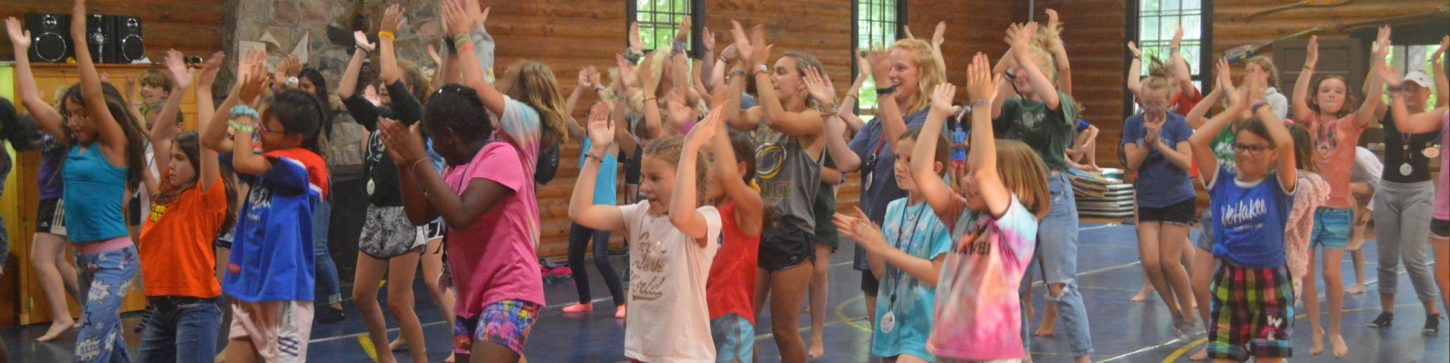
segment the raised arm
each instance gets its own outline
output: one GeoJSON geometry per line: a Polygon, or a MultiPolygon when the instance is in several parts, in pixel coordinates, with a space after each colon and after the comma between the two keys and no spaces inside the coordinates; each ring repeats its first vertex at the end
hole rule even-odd
{"type": "Polygon", "coordinates": [[[111,113],[106,103],[102,88],[102,83],[96,70],[88,47],[85,21],[87,14],[85,0],[76,0],[72,9],[72,19],[79,19],[72,22],[71,33],[74,42],[75,56],[80,77],[79,85],[82,97],[86,105],[86,114],[98,129],[99,141],[106,156],[115,166],[117,160],[125,160],[126,148],[128,141],[123,127],[111,113]]]}
{"type": "Polygon", "coordinates": [[[1137,95],[1141,84],[1141,76],[1142,52],[1133,41],[1128,41],[1127,48],[1132,55],[1127,75],[1127,87],[1132,95],[1137,95]]]}
{"type": "Polygon", "coordinates": [[[1048,110],[1055,111],[1060,110],[1060,101],[1056,87],[1053,83],[1038,66],[1033,59],[1030,51],[1031,39],[1037,28],[1037,23],[1033,22],[1025,25],[1014,25],[1015,32],[1009,31],[1008,40],[1012,43],[1011,51],[1018,65],[1017,69],[1021,70],[1023,74],[1017,74],[1018,77],[1026,76],[1031,84],[1033,93],[1044,103],[1048,110]]]}
{"type": "MultiPolygon", "coordinates": [[[[842,171],[854,171],[859,168],[860,158],[851,150],[845,137],[844,123],[838,113],[827,116],[823,128],[823,132],[827,151],[838,167],[834,170],[839,177],[842,171]]],[[[835,90],[828,76],[814,67],[806,68],[804,82],[811,97],[820,105],[826,105],[830,108],[839,109],[839,105],[835,101],[835,90]]],[[[824,174],[829,169],[823,168],[823,179],[827,178],[824,174]]]]}
{"type": "MultiPolygon", "coordinates": [[[[1072,93],[1072,76],[1070,62],[1066,51],[1064,42],[1059,39],[1051,43],[1051,52],[1055,61],[1056,69],[1058,73],[1058,85],[1060,90],[1065,93],[1071,95],[1072,93]]],[[[1062,28],[1058,14],[1054,9],[1046,9],[1045,11],[1049,18],[1048,29],[1057,33],[1060,39],[1062,28]]]]}
{"type": "Polygon", "coordinates": [[[716,111],[706,116],[704,120],[690,131],[686,137],[676,169],[677,174],[669,209],[670,221],[677,229],[693,239],[702,247],[707,246],[709,227],[706,217],[698,211],[696,169],[700,149],[719,132],[720,112],[716,111]]]}
{"type": "Polygon", "coordinates": [[[1212,141],[1226,127],[1239,118],[1241,114],[1249,108],[1246,94],[1249,92],[1249,87],[1242,87],[1236,91],[1237,95],[1231,98],[1230,107],[1212,118],[1198,129],[1190,138],[1191,154],[1199,166],[1199,172],[1202,180],[1207,184],[1214,179],[1218,170],[1219,164],[1212,151],[1212,141]]]}
{"type": "Polygon", "coordinates": [[[1190,128],[1197,129],[1203,126],[1206,114],[1211,109],[1220,103],[1220,99],[1226,94],[1234,92],[1234,87],[1229,67],[1225,58],[1219,58],[1215,63],[1216,75],[1214,89],[1192,108],[1185,118],[1186,123],[1190,128]]]}
{"type": "Polygon", "coordinates": [[[198,76],[195,100],[197,109],[198,136],[205,134],[204,130],[216,112],[215,104],[212,87],[214,87],[217,75],[226,57],[224,52],[218,51],[212,54],[203,64],[198,76]]]}
{"type": "Polygon", "coordinates": [[[625,228],[624,219],[619,207],[610,205],[597,205],[593,203],[597,178],[604,153],[612,145],[615,134],[616,125],[610,118],[609,104],[601,102],[592,107],[589,117],[589,135],[592,146],[590,152],[584,155],[585,161],[577,177],[569,203],[569,217],[576,223],[594,230],[617,231],[625,228]]]}
{"type": "MultiPolygon", "coordinates": [[[[914,148],[911,152],[910,172],[920,194],[941,220],[952,221],[957,212],[951,210],[952,202],[955,194],[942,177],[938,168],[943,164],[943,160],[936,160],[936,140],[940,139],[944,122],[950,116],[956,114],[956,108],[951,105],[956,93],[956,87],[948,83],[936,85],[931,96],[931,105],[926,120],[919,133],[914,148]]],[[[897,140],[888,138],[888,142],[897,140]]]]}
{"type": "Polygon", "coordinates": [[[399,4],[393,4],[386,9],[378,32],[378,43],[380,66],[379,77],[385,85],[390,85],[402,78],[402,70],[398,65],[394,45],[396,34],[401,28],[404,22],[403,10],[399,4]]]}
{"type": "Polygon", "coordinates": [[[870,73],[871,68],[858,49],[855,53],[858,60],[858,67],[857,74],[853,82],[837,109],[837,115],[845,124],[846,128],[853,132],[859,132],[862,127],[866,124],[855,113],[856,102],[859,100],[859,92],[866,78],[870,73]]]}
{"type": "Polygon", "coordinates": [[[21,22],[12,16],[5,20],[7,33],[13,46],[15,58],[15,85],[18,98],[35,120],[38,125],[62,144],[69,144],[70,140],[65,131],[64,120],[60,113],[42,98],[39,88],[36,83],[27,56],[31,41],[30,31],[22,30],[21,22]]]}
{"type": "Polygon", "coordinates": [[[1284,121],[1277,117],[1269,107],[1260,101],[1267,87],[1268,80],[1266,76],[1257,76],[1255,77],[1246,77],[1245,86],[1249,91],[1245,98],[1245,102],[1250,104],[1255,118],[1265,126],[1278,156],[1278,165],[1276,166],[1278,181],[1285,191],[1292,194],[1295,189],[1297,181],[1297,168],[1294,141],[1287,128],[1284,121]]]}
{"type": "Polygon", "coordinates": [[[469,16],[462,3],[456,0],[444,0],[443,5],[443,17],[448,30],[454,33],[455,42],[461,45],[457,49],[457,58],[462,70],[464,84],[476,90],[488,111],[497,115],[502,115],[505,107],[505,96],[485,80],[482,68],[478,66],[479,60],[474,51],[473,39],[468,30],[474,25],[477,18],[469,16]]]}
{"type": "MultiPolygon", "coordinates": [[[[157,170],[166,170],[172,161],[171,154],[172,142],[179,131],[179,127],[174,121],[179,111],[181,100],[191,84],[193,77],[193,73],[184,63],[182,54],[173,49],[168,51],[164,60],[166,68],[174,80],[174,87],[158,116],[157,121],[153,123],[148,136],[153,147],[153,158],[157,170]]],[[[142,172],[147,174],[146,182],[148,190],[153,196],[160,193],[159,184],[149,169],[142,172]]],[[[202,171],[198,170],[198,177],[202,171]]],[[[200,183],[209,187],[209,184],[200,183]]]]}
{"type": "Polygon", "coordinates": [[[1381,68],[1386,68],[1386,58],[1392,47],[1389,26],[1382,26],[1379,31],[1379,38],[1373,45],[1371,61],[1371,70],[1367,72],[1364,84],[1367,88],[1365,99],[1355,114],[1355,124],[1361,127],[1368,127],[1372,121],[1377,119],[1380,113],[1378,111],[1383,104],[1382,97],[1383,93],[1382,80],[1379,76],[1381,68]]]}
{"type": "MultiPolygon", "coordinates": [[[[966,177],[974,178],[978,186],[980,195],[992,216],[1000,219],[1011,206],[1012,194],[1003,183],[997,170],[996,141],[991,118],[985,114],[974,112],[972,116],[972,126],[971,147],[967,161],[970,172],[966,177]]],[[[1002,97],[999,84],[1003,83],[1001,74],[995,75],[989,71],[989,62],[985,54],[977,53],[969,70],[969,91],[974,109],[991,103],[994,98],[1002,97]]]]}
{"type": "MultiPolygon", "coordinates": [[[[893,142],[899,139],[907,130],[904,117],[894,94],[882,94],[878,90],[877,97],[877,120],[882,123],[882,138],[888,142],[893,142]]],[[[878,89],[891,89],[895,90],[898,85],[892,84],[890,74],[892,66],[889,53],[883,49],[866,53],[867,62],[871,66],[872,76],[877,83],[878,89]]],[[[918,97],[927,97],[927,95],[921,95],[918,97]]]]}
{"type": "MultiPolygon", "coordinates": [[[[207,127],[201,127],[200,140],[201,145],[221,153],[226,152],[232,152],[238,147],[234,144],[228,147],[226,140],[226,130],[231,128],[229,122],[232,118],[232,108],[239,104],[244,104],[241,100],[250,100],[260,93],[261,88],[266,87],[270,80],[265,74],[265,70],[261,64],[265,59],[265,53],[259,50],[253,49],[247,51],[239,59],[239,63],[235,85],[227,98],[218,106],[217,111],[209,120],[200,120],[209,123],[207,127]]],[[[251,149],[244,149],[249,154],[251,149]]]]}
{"type": "Polygon", "coordinates": [[[1314,111],[1308,106],[1308,97],[1312,97],[1309,90],[1317,62],[1318,52],[1318,45],[1317,36],[1311,36],[1306,49],[1306,56],[1303,70],[1299,75],[1295,84],[1292,96],[1292,116],[1295,121],[1303,123],[1312,123],[1315,118],[1314,111]]]}
{"type": "Polygon", "coordinates": [[[359,30],[354,33],[356,44],[353,54],[348,63],[340,79],[336,93],[339,98],[345,100],[352,97],[356,92],[362,66],[369,53],[375,49],[376,45],[368,42],[365,34],[359,30]]]}
{"type": "MultiPolygon", "coordinates": [[[[713,162],[710,168],[713,172],[718,173],[717,177],[726,195],[734,204],[738,215],[744,217],[736,219],[740,224],[741,231],[748,236],[759,236],[763,228],[764,203],[759,193],[750,187],[740,174],[738,162],[734,154],[734,150],[726,124],[722,120],[715,123],[717,130],[710,146],[714,154],[713,162]]],[[[722,214],[721,218],[734,218],[722,214]]],[[[696,128],[703,127],[697,124],[696,128]]]]}
{"type": "MultiPolygon", "coordinates": [[[[753,131],[759,124],[760,105],[749,109],[742,109],[740,105],[743,92],[747,87],[744,73],[752,72],[755,70],[745,70],[746,64],[752,60],[755,52],[764,50],[756,50],[740,24],[736,21],[732,21],[732,34],[734,41],[734,57],[729,59],[728,69],[741,69],[729,82],[738,84],[733,89],[727,103],[723,106],[725,110],[724,119],[731,128],[742,131],[753,131]]],[[[725,53],[731,53],[728,49],[725,53]]],[[[757,89],[761,87],[758,83],[757,89]]]]}
{"type": "Polygon", "coordinates": [[[1450,49],[1450,36],[1444,36],[1438,49],[1431,57],[1435,85],[1438,98],[1437,105],[1443,105],[1450,104],[1450,80],[1447,76],[1444,60],[1447,49],[1450,49]]]}
{"type": "Polygon", "coordinates": [[[1181,55],[1180,48],[1184,30],[1181,24],[1176,26],[1175,32],[1170,44],[1169,55],[1169,61],[1173,71],[1173,77],[1178,80],[1179,88],[1178,92],[1184,95],[1189,95],[1193,94],[1195,90],[1191,77],[1191,70],[1186,61],[1181,55]]]}
{"type": "MultiPolygon", "coordinates": [[[[1396,128],[1402,132],[1417,134],[1439,131],[1442,126],[1440,118],[1447,112],[1447,107],[1442,105],[1429,112],[1411,114],[1405,103],[1405,91],[1399,90],[1389,93],[1391,101],[1390,109],[1393,115],[1396,128]]],[[[1393,89],[1400,89],[1403,85],[1403,81],[1400,75],[1386,68],[1379,68],[1382,79],[1393,89]]]]}
{"type": "MultiPolygon", "coordinates": [[[[751,38],[753,49],[751,63],[757,86],[758,98],[764,118],[770,127],[790,136],[811,138],[820,136],[823,131],[822,123],[823,119],[820,112],[809,109],[798,112],[786,110],[783,104],[780,93],[773,87],[772,75],[768,72],[762,72],[760,68],[769,68],[767,62],[772,46],[765,44],[763,27],[758,25],[752,29],[751,38]]],[[[782,72],[778,69],[773,72],[782,72]]]]}

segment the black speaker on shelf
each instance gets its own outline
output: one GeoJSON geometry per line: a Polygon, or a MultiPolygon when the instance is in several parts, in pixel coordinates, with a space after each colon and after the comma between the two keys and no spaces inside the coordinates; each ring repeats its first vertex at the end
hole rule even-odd
{"type": "Polygon", "coordinates": [[[32,43],[28,54],[28,59],[33,62],[40,62],[61,63],[74,55],[73,44],[70,34],[70,27],[71,19],[69,15],[41,13],[26,14],[26,29],[30,30],[32,43]]]}
{"type": "Polygon", "coordinates": [[[142,26],[140,18],[128,16],[113,16],[112,20],[114,57],[113,62],[118,63],[132,63],[144,57],[145,46],[142,36],[142,26]]]}
{"type": "Polygon", "coordinates": [[[113,21],[112,17],[99,14],[91,14],[86,17],[86,29],[87,39],[85,39],[93,62],[97,64],[106,63],[111,63],[115,58],[114,44],[117,43],[113,36],[113,21]]]}

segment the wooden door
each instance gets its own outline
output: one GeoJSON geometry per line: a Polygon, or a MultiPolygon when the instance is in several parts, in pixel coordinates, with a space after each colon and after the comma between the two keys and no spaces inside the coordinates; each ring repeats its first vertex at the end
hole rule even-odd
{"type": "MultiPolygon", "coordinates": [[[[1345,78],[1350,93],[1361,94],[1360,90],[1367,72],[1368,51],[1361,42],[1351,39],[1319,39],[1319,55],[1315,71],[1315,78],[1330,75],[1337,75],[1345,78]]],[[[1282,94],[1292,99],[1293,87],[1297,78],[1303,71],[1303,65],[1307,55],[1306,51],[1307,39],[1292,39],[1277,43],[1273,55],[1274,61],[1280,72],[1278,85],[1275,85],[1282,94]]]]}

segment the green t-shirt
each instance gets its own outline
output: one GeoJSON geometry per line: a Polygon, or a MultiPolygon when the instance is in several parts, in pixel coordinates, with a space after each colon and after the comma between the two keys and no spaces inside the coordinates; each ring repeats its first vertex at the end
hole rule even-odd
{"type": "Polygon", "coordinates": [[[993,126],[998,138],[1017,140],[1024,142],[1039,153],[1049,171],[1064,171],[1068,169],[1065,152],[1074,135],[1075,117],[1073,113],[1073,98],[1059,91],[1058,96],[1060,100],[1058,110],[1048,110],[1044,102],[1021,99],[1009,99],[1004,104],[999,117],[994,120],[993,126]]]}
{"type": "Polygon", "coordinates": [[[1235,141],[1237,130],[1232,124],[1222,130],[1211,142],[1212,152],[1221,165],[1226,167],[1230,170],[1235,170],[1236,163],[1235,158],[1235,154],[1232,147],[1235,141]]]}

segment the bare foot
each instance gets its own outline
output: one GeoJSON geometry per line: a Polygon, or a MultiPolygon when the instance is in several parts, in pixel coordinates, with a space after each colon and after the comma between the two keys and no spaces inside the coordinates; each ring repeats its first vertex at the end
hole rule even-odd
{"type": "Polygon", "coordinates": [[[397,351],[404,350],[408,349],[407,343],[404,337],[400,335],[399,337],[391,341],[389,345],[389,351],[397,351]]]}
{"type": "Polygon", "coordinates": [[[69,330],[77,328],[81,325],[79,321],[53,321],[47,332],[37,339],[38,342],[48,342],[57,339],[62,334],[69,330]]]}
{"type": "Polygon", "coordinates": [[[1361,283],[1353,286],[1351,286],[1345,289],[1345,293],[1349,295],[1356,295],[1363,294],[1366,290],[1365,284],[1361,283]]]}
{"type": "Polygon", "coordinates": [[[1330,337],[1330,341],[1332,345],[1334,355],[1337,359],[1345,357],[1348,353],[1349,349],[1344,340],[1340,334],[1335,334],[1330,337]]]}
{"type": "Polygon", "coordinates": [[[451,353],[444,359],[444,363],[455,363],[455,353],[451,353]]]}
{"type": "Polygon", "coordinates": [[[1321,330],[1315,330],[1312,334],[1312,342],[1309,354],[1312,356],[1316,356],[1323,353],[1324,349],[1323,343],[1324,337],[1324,332],[1321,330]]]}
{"type": "Polygon", "coordinates": [[[1133,296],[1130,300],[1133,302],[1143,302],[1149,300],[1150,294],[1154,291],[1151,286],[1145,284],[1136,295],[1133,296]]]}
{"type": "Polygon", "coordinates": [[[824,354],[824,347],[823,338],[819,332],[812,334],[808,350],[808,359],[814,360],[820,359],[824,354]]]}
{"type": "Polygon", "coordinates": [[[1039,325],[1037,330],[1034,335],[1043,337],[1052,336],[1054,332],[1057,314],[1055,309],[1046,309],[1041,322],[1039,325]]]}
{"type": "Polygon", "coordinates": [[[1203,361],[1207,360],[1208,356],[1207,347],[1200,348],[1197,352],[1190,356],[1189,361],[1203,361]]]}

